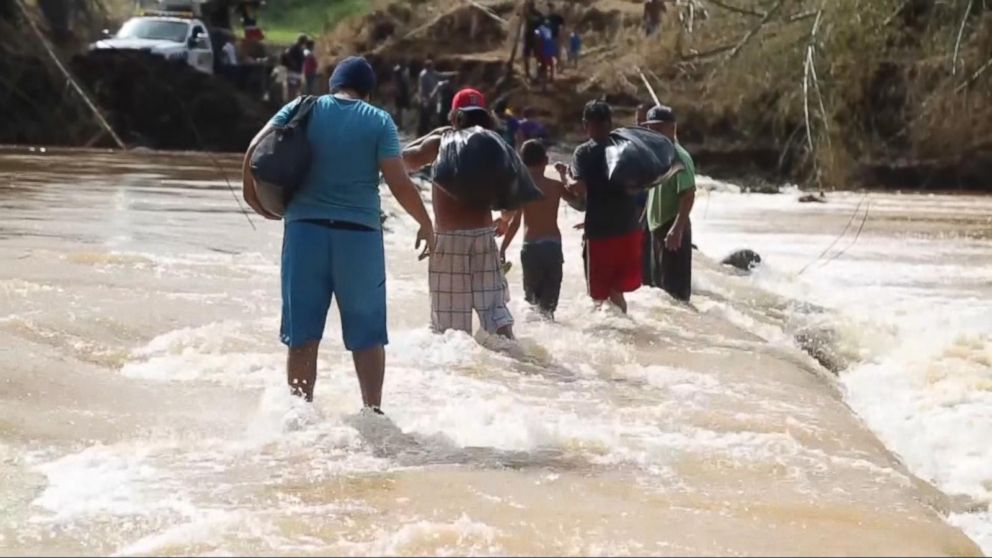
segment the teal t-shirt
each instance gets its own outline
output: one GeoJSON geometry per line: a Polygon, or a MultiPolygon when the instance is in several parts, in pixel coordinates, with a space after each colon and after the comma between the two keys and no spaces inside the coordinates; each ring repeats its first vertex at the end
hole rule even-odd
{"type": "Polygon", "coordinates": [[[681,195],[696,188],[694,163],[690,155],[680,144],[676,143],[675,148],[678,160],[682,163],[683,169],[650,190],[647,203],[647,214],[649,228],[654,231],[670,223],[678,215],[681,195]]]}
{"type": "MultiPolygon", "coordinates": [[[[303,184],[286,209],[284,220],[326,219],[353,223],[380,230],[379,164],[382,160],[400,156],[401,150],[396,126],[388,113],[363,101],[342,99],[327,94],[319,98],[312,111],[308,128],[308,138],[312,148],[313,158],[310,170],[303,184]]],[[[284,106],[271,120],[272,125],[286,125],[299,98],[284,106]]]]}

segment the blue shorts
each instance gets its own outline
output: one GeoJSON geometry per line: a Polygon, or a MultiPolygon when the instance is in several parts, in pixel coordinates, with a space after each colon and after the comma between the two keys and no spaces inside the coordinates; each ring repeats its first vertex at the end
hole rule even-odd
{"type": "Polygon", "coordinates": [[[359,351],[387,344],[386,298],[384,249],[382,231],[333,228],[329,225],[308,221],[292,221],[285,224],[281,271],[282,293],[282,316],[281,341],[290,347],[298,347],[322,338],[332,297],[336,295],[341,320],[343,340],[348,351],[359,351]]]}

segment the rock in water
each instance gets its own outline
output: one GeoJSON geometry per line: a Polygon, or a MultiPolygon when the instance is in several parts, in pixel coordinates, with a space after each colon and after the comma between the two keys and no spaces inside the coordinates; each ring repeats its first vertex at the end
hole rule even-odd
{"type": "Polygon", "coordinates": [[[730,266],[743,271],[748,272],[759,265],[762,261],[761,256],[755,252],[749,249],[744,249],[733,252],[722,260],[721,264],[730,266]]]}
{"type": "Polygon", "coordinates": [[[798,200],[799,203],[826,203],[826,199],[822,192],[818,195],[808,194],[801,196],[798,200]]]}
{"type": "Polygon", "coordinates": [[[823,327],[809,327],[796,332],[794,338],[799,347],[805,351],[825,368],[834,374],[838,374],[849,366],[848,361],[838,348],[839,343],[837,331],[823,327]]]}

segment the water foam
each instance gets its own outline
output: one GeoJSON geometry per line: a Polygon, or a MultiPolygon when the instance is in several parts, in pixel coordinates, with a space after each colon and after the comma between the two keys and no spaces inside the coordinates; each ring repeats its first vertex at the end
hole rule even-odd
{"type": "MultiPolygon", "coordinates": [[[[811,301],[830,309],[827,325],[837,332],[838,349],[851,357],[851,364],[840,376],[849,403],[890,449],[897,453],[914,472],[950,494],[968,497],[973,511],[952,514],[951,521],[965,529],[988,553],[992,553],[992,514],[988,511],[992,500],[992,306],[988,301],[992,267],[973,264],[992,257],[989,242],[946,234],[910,236],[900,231],[869,233],[856,245],[845,239],[833,253],[851,244],[841,258],[812,266],[800,278],[795,274],[835,238],[819,232],[755,233],[750,225],[757,218],[770,229],[788,222],[798,213],[850,212],[858,197],[835,195],[833,207],[797,208],[790,196],[714,196],[714,219],[701,225],[700,243],[708,252],[721,254],[737,246],[747,246],[761,252],[766,264],[747,281],[794,299],[811,301]]],[[[881,220],[888,214],[914,213],[922,210],[920,203],[903,202],[899,196],[874,196],[881,220]]],[[[949,198],[926,203],[933,215],[957,216],[977,210],[949,198]]],[[[775,338],[776,332],[760,327],[763,336],[775,338]]]]}

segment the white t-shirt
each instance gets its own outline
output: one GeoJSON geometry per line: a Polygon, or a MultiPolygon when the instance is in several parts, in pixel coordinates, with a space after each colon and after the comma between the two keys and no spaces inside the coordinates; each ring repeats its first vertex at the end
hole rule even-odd
{"type": "Polygon", "coordinates": [[[236,50],[235,46],[232,42],[228,42],[223,46],[222,51],[224,55],[224,64],[232,66],[238,65],[238,59],[236,50]]]}

